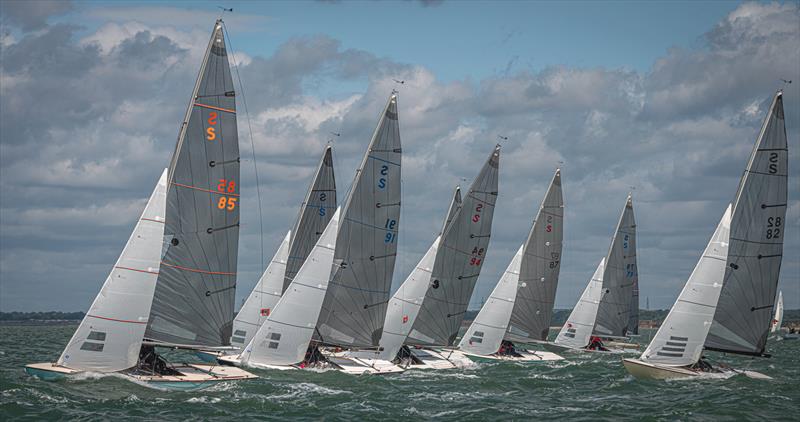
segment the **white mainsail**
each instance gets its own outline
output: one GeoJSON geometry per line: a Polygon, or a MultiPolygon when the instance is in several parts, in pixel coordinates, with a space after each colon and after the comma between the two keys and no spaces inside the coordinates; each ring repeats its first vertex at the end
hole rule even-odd
{"type": "Polygon", "coordinates": [[[255,365],[290,365],[302,362],[312,337],[329,284],[329,278],[333,267],[335,243],[339,226],[339,209],[337,209],[324,231],[291,283],[270,314],[241,355],[241,360],[244,364],[255,365]]]}
{"type": "Polygon", "coordinates": [[[506,332],[514,305],[519,284],[520,268],[523,254],[524,244],[518,250],[488,299],[460,341],[458,348],[469,353],[487,355],[497,352],[506,332]]]}
{"type": "Polygon", "coordinates": [[[651,342],[641,356],[642,361],[673,366],[683,366],[695,364],[700,358],[715,312],[722,287],[728,250],[731,218],[731,206],[729,206],[722,218],[696,266],[667,317],[651,342]]]}
{"type": "Polygon", "coordinates": [[[772,323],[771,329],[771,333],[774,333],[780,331],[783,317],[784,309],[783,303],[782,292],[779,292],[777,301],[776,305],[775,314],[772,323]]]}
{"type": "Polygon", "coordinates": [[[282,294],[285,274],[288,261],[291,232],[288,232],[268,266],[239,311],[233,323],[233,334],[231,338],[231,345],[241,347],[248,344],[257,330],[270,314],[274,308],[282,294]]]}
{"type": "Polygon", "coordinates": [[[102,372],[114,372],[130,368],[136,365],[149,314],[160,263],[163,238],[166,196],[167,172],[165,168],[146,206],[121,254],[86,315],[58,360],[58,364],[72,369],[102,372]]]}
{"type": "Polygon", "coordinates": [[[600,262],[596,270],[572,312],[563,326],[554,342],[559,345],[574,348],[583,348],[587,346],[595,326],[598,308],[603,295],[603,276],[605,265],[605,257],[600,262]]]}

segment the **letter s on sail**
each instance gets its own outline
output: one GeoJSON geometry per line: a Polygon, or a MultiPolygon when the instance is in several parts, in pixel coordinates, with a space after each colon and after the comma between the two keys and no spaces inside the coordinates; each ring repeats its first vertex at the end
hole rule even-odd
{"type": "Polygon", "coordinates": [[[216,139],[216,135],[215,130],[213,127],[209,127],[206,131],[207,135],[207,140],[212,141],[216,139]]]}

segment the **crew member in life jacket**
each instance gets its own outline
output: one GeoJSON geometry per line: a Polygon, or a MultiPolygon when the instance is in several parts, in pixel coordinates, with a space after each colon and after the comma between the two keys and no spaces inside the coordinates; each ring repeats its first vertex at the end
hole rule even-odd
{"type": "Polygon", "coordinates": [[[589,350],[608,351],[608,349],[604,347],[602,340],[597,336],[592,336],[590,339],[589,345],[587,347],[588,351],[589,350]]]}

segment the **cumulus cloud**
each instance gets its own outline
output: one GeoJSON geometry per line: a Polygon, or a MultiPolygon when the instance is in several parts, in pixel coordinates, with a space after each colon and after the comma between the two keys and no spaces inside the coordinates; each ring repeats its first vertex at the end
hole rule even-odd
{"type": "MultiPolygon", "coordinates": [[[[646,73],[620,69],[549,66],[540,71],[513,71],[477,80],[442,80],[422,63],[402,63],[365,51],[343,47],[338,40],[319,34],[290,39],[268,57],[237,53],[251,126],[242,112],[239,123],[243,180],[252,182],[243,191],[239,297],[246,295],[292,221],[325,142],[333,138],[339,197],[343,198],[395,78],[404,80],[398,101],[403,147],[403,206],[395,283],[404,279],[439,229],[454,185],[467,186],[500,135],[509,137],[503,144],[499,198],[491,246],[472,304],[486,297],[524,236],[555,168],[562,165],[566,200],[565,249],[557,306],[571,308],[605,250],[628,191],[632,189],[640,233],[639,250],[642,295],[659,307],[670,307],[733,193],[779,78],[800,80],[798,9],[795,4],[743,4],[707,32],[701,48],[667,50],[646,73]],[[250,125],[261,183],[265,249],[262,257],[250,143],[250,125]],[[324,96],[317,87],[341,82],[360,87],[356,92],[324,96]]],[[[151,19],[120,8],[96,8],[87,13],[108,21],[89,32],[64,23],[47,25],[47,18],[61,12],[3,14],[3,22],[27,30],[2,39],[0,165],[2,250],[0,256],[0,309],[86,309],[127,237],[137,213],[168,160],[210,29],[193,25],[214,19],[192,10],[163,10],[178,21],[151,19]],[[42,290],[57,292],[48,299],[40,296],[42,290]]],[[[799,223],[798,170],[792,166],[788,217],[795,230],[787,230],[782,282],[788,307],[800,305],[799,223]]],[[[785,102],[792,161],[798,160],[797,135],[800,124],[800,91],[796,82],[788,87],[785,102]]]]}

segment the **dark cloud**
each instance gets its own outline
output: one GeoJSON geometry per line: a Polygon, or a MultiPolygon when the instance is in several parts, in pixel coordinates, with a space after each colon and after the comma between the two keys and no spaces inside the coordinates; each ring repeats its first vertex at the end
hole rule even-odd
{"type": "Polygon", "coordinates": [[[68,0],[6,0],[0,3],[0,15],[4,24],[20,28],[23,31],[30,31],[44,28],[47,24],[47,20],[52,16],[57,16],[65,13],[71,10],[73,6],[72,2],[68,0]]]}
{"type": "MultiPolygon", "coordinates": [[[[442,81],[422,65],[400,63],[365,51],[343,48],[339,41],[322,35],[291,39],[269,57],[237,56],[247,99],[260,172],[266,257],[261,255],[255,186],[243,190],[239,297],[245,295],[292,222],[324,143],[337,131],[334,156],[341,198],[347,189],[381,110],[397,78],[407,81],[400,87],[399,108],[403,146],[403,206],[395,284],[403,280],[439,230],[454,184],[467,185],[499,137],[504,134],[499,198],[491,246],[472,304],[487,295],[523,238],[555,167],[563,160],[566,207],[565,252],[557,306],[572,306],[605,250],[627,193],[635,185],[634,201],[640,232],[639,252],[643,295],[659,308],[671,305],[733,193],[778,78],[800,80],[798,12],[795,4],[769,5],[743,4],[709,31],[701,49],[668,51],[644,74],[622,69],[550,67],[538,72],[518,71],[477,81],[442,81]],[[319,87],[352,84],[356,91],[321,97],[313,94],[319,87]]],[[[0,307],[19,309],[86,309],[128,235],[133,221],[170,155],[208,34],[122,22],[104,25],[80,40],[74,27],[56,24],[3,42],[0,143],[0,230],[0,307]]],[[[794,225],[787,238],[782,280],[788,307],[800,300],[798,169],[791,166],[789,217],[794,225]]],[[[792,162],[798,161],[797,133],[800,128],[800,84],[788,85],[785,101],[792,162]]],[[[247,116],[239,114],[244,181],[254,181],[247,116]]]]}

